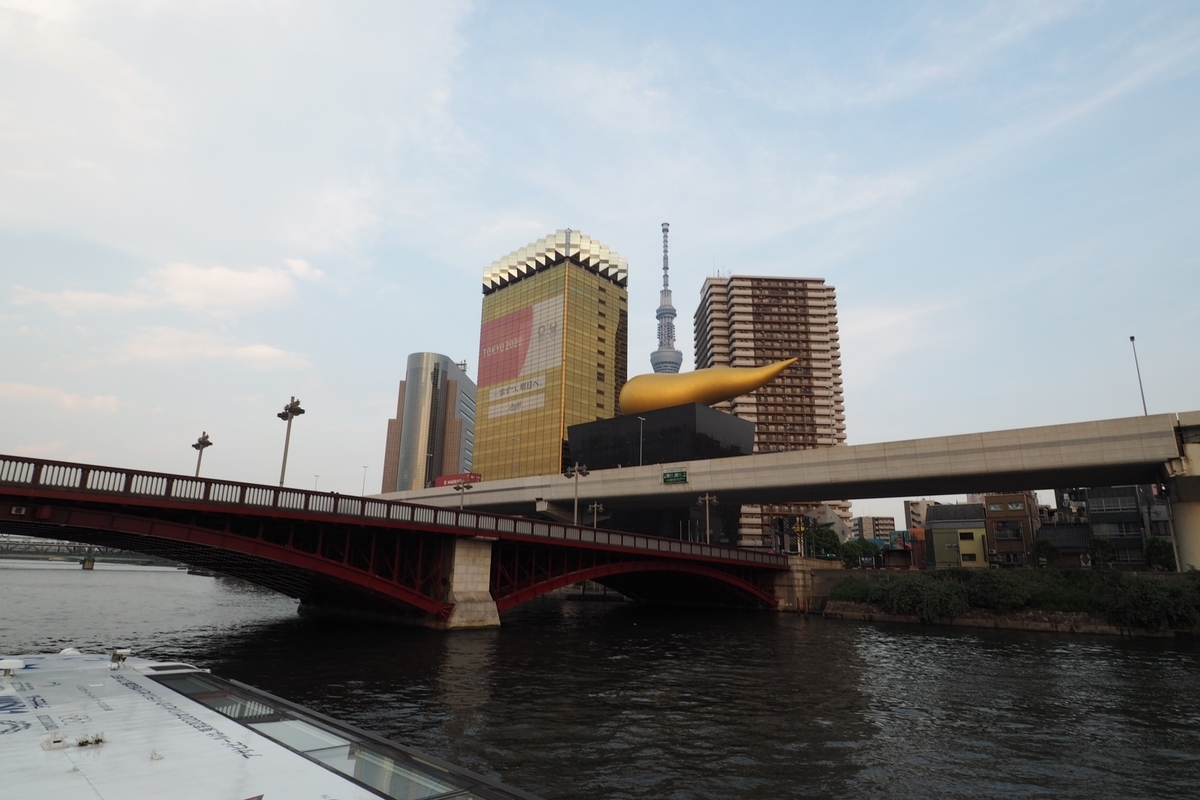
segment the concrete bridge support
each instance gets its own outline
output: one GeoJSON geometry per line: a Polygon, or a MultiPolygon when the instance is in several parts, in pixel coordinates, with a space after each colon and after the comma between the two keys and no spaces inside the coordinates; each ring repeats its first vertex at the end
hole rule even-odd
{"type": "Polygon", "coordinates": [[[479,537],[469,538],[463,537],[455,540],[448,573],[449,579],[447,602],[453,603],[454,607],[449,616],[444,622],[439,621],[432,626],[443,629],[493,627],[500,625],[497,606],[491,595],[490,589],[493,540],[479,537]]]}
{"type": "Polygon", "coordinates": [[[775,578],[775,596],[778,600],[777,611],[800,612],[808,612],[814,596],[814,569],[822,573],[842,568],[840,563],[822,559],[817,559],[799,556],[788,556],[789,569],[785,572],[777,572],[775,578]]]}
{"type": "Polygon", "coordinates": [[[1200,442],[1189,442],[1185,440],[1183,447],[1182,472],[1170,482],[1170,500],[1173,527],[1176,540],[1181,570],[1186,571],[1190,566],[1200,570],[1200,442]]]}

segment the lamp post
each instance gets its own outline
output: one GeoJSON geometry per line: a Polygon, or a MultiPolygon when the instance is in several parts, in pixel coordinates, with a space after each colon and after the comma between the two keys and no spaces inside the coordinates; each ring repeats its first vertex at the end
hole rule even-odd
{"type": "Polygon", "coordinates": [[[286,421],[287,425],[280,480],[280,487],[284,485],[288,452],[290,443],[290,435],[292,424],[292,420],[296,417],[305,413],[305,410],[301,408],[299,400],[293,396],[288,404],[285,405],[283,411],[276,415],[280,419],[286,421]]]}
{"type": "Polygon", "coordinates": [[[363,475],[362,488],[360,492],[361,496],[365,496],[365,484],[368,467],[367,465],[362,466],[363,471],[363,475]]]}
{"type": "Polygon", "coordinates": [[[1131,335],[1129,338],[1131,343],[1135,360],[1135,370],[1136,368],[1144,415],[1148,416],[1148,414],[1140,372],[1140,367],[1138,360],[1136,348],[1135,337],[1131,335]]]}
{"type": "Polygon", "coordinates": [[[473,489],[471,482],[465,479],[460,479],[453,484],[454,490],[458,492],[460,497],[460,511],[464,510],[465,496],[466,492],[473,489]]]}
{"type": "Polygon", "coordinates": [[[512,458],[510,470],[510,478],[516,477],[515,474],[516,470],[515,461],[516,463],[517,450],[520,441],[519,437],[514,436],[512,439],[513,443],[512,454],[512,458]]]}
{"type": "Polygon", "coordinates": [[[643,426],[645,421],[645,417],[638,416],[637,418],[639,422],[639,466],[643,466],[643,447],[644,443],[643,426]]]}
{"type": "Polygon", "coordinates": [[[319,474],[314,474],[314,491],[317,491],[319,482],[319,474]]]}
{"type": "Polygon", "coordinates": [[[593,515],[593,528],[596,528],[598,523],[598,513],[605,510],[602,504],[598,502],[594,502],[588,506],[588,510],[592,511],[593,515]]]}
{"type": "Polygon", "coordinates": [[[190,445],[198,451],[198,456],[195,474],[197,478],[199,477],[202,458],[204,449],[214,444],[210,440],[206,432],[202,432],[196,443],[190,445]]]}
{"type": "Polygon", "coordinates": [[[573,524],[578,525],[579,510],[578,505],[578,481],[579,477],[586,477],[589,473],[587,467],[576,462],[564,472],[564,477],[574,480],[574,503],[573,524]]]}
{"type": "Polygon", "coordinates": [[[705,540],[706,544],[711,544],[710,508],[710,505],[717,503],[717,498],[710,493],[706,493],[699,498],[699,503],[703,504],[705,508],[705,540]]]}

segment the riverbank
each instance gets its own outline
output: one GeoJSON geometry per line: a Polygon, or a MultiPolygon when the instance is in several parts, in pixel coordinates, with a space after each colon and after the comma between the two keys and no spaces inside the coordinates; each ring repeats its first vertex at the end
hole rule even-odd
{"type": "Polygon", "coordinates": [[[889,614],[876,604],[829,600],[825,605],[822,616],[829,619],[869,622],[886,622],[912,624],[925,624],[1005,630],[1165,638],[1179,638],[1200,639],[1200,628],[1184,629],[1153,629],[1121,627],[1110,623],[1102,617],[1082,612],[1047,611],[1031,609],[1007,612],[984,609],[969,609],[960,616],[939,618],[927,623],[915,614],[889,614]]]}
{"type": "Polygon", "coordinates": [[[1135,636],[1200,638],[1200,575],[1165,573],[1137,577],[1116,570],[949,570],[932,573],[902,573],[871,581],[849,576],[833,587],[821,612],[828,618],[984,627],[1001,629],[1135,636]]]}

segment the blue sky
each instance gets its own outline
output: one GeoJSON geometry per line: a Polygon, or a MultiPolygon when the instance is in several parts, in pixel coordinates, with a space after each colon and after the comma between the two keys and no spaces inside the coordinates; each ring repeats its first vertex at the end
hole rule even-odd
{"type": "MultiPolygon", "coordinates": [[[[187,472],[201,429],[217,444],[204,456],[207,474],[271,483],[278,468],[284,426],[273,416],[294,393],[310,412],[295,424],[288,483],[351,492],[378,487],[385,429],[408,352],[435,350],[476,364],[481,270],[496,258],[563,226],[585,231],[630,260],[631,373],[650,370],[662,221],[671,222],[672,277],[686,362],[691,363],[690,319],[703,278],[713,272],[822,276],[838,288],[849,441],[859,443],[1140,414],[1128,336],[1136,333],[1150,412],[1200,409],[1200,7],[1190,3],[541,4],[537,3],[86,3],[0,1],[0,452],[187,472]]],[[[898,513],[898,502],[855,504],[859,512],[898,513]]]]}

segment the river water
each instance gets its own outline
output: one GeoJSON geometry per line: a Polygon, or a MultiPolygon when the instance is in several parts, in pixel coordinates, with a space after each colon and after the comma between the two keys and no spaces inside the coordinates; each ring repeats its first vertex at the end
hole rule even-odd
{"type": "Polygon", "coordinates": [[[538,600],[504,616],[501,629],[446,632],[297,617],[295,601],[247,585],[165,569],[101,565],[87,573],[76,565],[0,561],[0,655],[56,650],[69,646],[104,652],[127,645],[139,656],[187,660],[554,800],[570,798],[1009,797],[1195,797],[1200,795],[1200,642],[858,624],[765,613],[699,613],[643,609],[623,604],[538,600]]]}

